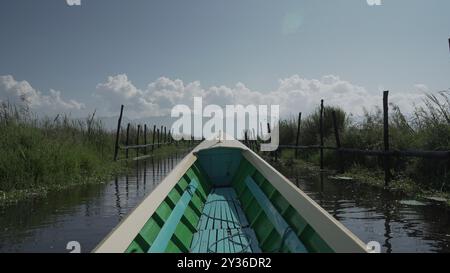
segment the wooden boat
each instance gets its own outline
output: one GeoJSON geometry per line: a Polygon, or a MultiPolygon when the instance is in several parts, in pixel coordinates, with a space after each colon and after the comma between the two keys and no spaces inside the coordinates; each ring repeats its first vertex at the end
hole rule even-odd
{"type": "Polygon", "coordinates": [[[258,155],[236,140],[214,141],[208,140],[201,143],[179,163],[163,181],[95,248],[93,252],[150,253],[232,253],[289,252],[293,253],[316,252],[366,252],[366,247],[358,238],[258,155]]]}

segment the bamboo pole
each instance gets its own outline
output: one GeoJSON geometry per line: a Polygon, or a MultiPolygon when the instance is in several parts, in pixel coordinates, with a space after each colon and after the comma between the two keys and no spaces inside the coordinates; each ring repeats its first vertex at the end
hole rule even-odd
{"type": "MultiPolygon", "coordinates": [[[[384,91],[383,94],[383,136],[384,150],[385,152],[389,152],[389,130],[388,109],[388,97],[389,91],[384,91]]],[[[389,184],[390,180],[390,158],[389,154],[385,154],[383,158],[385,178],[384,178],[386,188],[389,184]]]]}
{"type": "Polygon", "coordinates": [[[156,129],[156,125],[153,126],[152,139],[152,153],[153,155],[155,145],[156,129]]]}
{"type": "MultiPolygon", "coordinates": [[[[126,142],[125,144],[128,148],[129,143],[129,139],[130,127],[130,123],[128,123],[127,125],[126,138],[126,142]]],[[[128,159],[129,155],[129,151],[130,150],[126,149],[126,159],[128,159]]]]}
{"type": "Polygon", "coordinates": [[[167,144],[167,135],[166,126],[164,126],[164,144],[167,144]]]}
{"type": "MultiPolygon", "coordinates": [[[[300,134],[301,122],[301,118],[302,114],[303,113],[299,112],[298,121],[297,133],[296,140],[296,146],[300,145],[299,144],[300,134]]],[[[295,153],[295,158],[299,157],[298,156],[298,151],[296,148],[295,153]]]]}
{"type": "MultiPolygon", "coordinates": [[[[147,145],[147,126],[148,125],[144,124],[144,145],[147,145]]],[[[144,155],[147,155],[147,147],[145,147],[144,150],[144,155]]]]}
{"type": "Polygon", "coordinates": [[[161,139],[160,135],[161,133],[159,127],[157,130],[157,146],[159,149],[160,145],[160,139],[161,139]]]}
{"type": "Polygon", "coordinates": [[[160,135],[158,139],[158,147],[162,146],[161,145],[162,140],[163,142],[163,126],[161,125],[160,131],[160,135]]]}
{"type": "MultiPolygon", "coordinates": [[[[136,138],[136,145],[139,145],[140,131],[141,127],[140,123],[137,127],[136,138]]],[[[139,157],[139,148],[136,148],[136,157],[139,157]]]]}
{"type": "Polygon", "coordinates": [[[121,105],[121,108],[119,117],[117,127],[115,143],[114,157],[114,161],[117,161],[119,149],[119,140],[121,125],[123,113],[124,105],[121,105]]]}
{"type": "Polygon", "coordinates": [[[323,126],[323,120],[324,112],[323,99],[321,100],[320,111],[320,117],[319,121],[320,133],[320,147],[321,145],[320,152],[320,169],[322,170],[324,169],[323,152],[324,141],[323,126]]]}

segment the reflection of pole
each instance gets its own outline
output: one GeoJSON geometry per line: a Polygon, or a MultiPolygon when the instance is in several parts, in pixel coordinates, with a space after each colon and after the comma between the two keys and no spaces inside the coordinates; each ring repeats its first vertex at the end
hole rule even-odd
{"type": "Polygon", "coordinates": [[[147,160],[144,160],[144,175],[143,179],[144,191],[145,191],[146,184],[147,172],[147,160]]]}
{"type": "Polygon", "coordinates": [[[384,232],[385,241],[384,246],[386,247],[386,251],[387,253],[391,253],[392,251],[392,246],[390,242],[391,238],[392,240],[391,231],[391,225],[390,227],[391,216],[389,204],[387,203],[385,206],[385,223],[384,221],[385,233],[384,232]]]}
{"type": "Polygon", "coordinates": [[[140,174],[139,161],[140,160],[136,160],[136,167],[135,165],[136,171],[136,183],[137,193],[139,189],[140,174]]]}
{"type": "Polygon", "coordinates": [[[116,202],[116,206],[119,218],[120,218],[122,214],[121,209],[120,194],[119,189],[118,178],[116,175],[115,180],[115,190],[116,202]]]}
{"type": "Polygon", "coordinates": [[[320,172],[320,189],[322,193],[324,190],[324,173],[322,172],[320,172]]]}
{"type": "Polygon", "coordinates": [[[125,190],[126,188],[125,192],[126,190],[126,200],[128,200],[129,190],[129,177],[127,173],[126,176],[126,185],[125,190]]]}
{"type": "Polygon", "coordinates": [[[154,185],[155,182],[155,168],[154,159],[155,158],[151,157],[152,171],[152,179],[154,185]]]}

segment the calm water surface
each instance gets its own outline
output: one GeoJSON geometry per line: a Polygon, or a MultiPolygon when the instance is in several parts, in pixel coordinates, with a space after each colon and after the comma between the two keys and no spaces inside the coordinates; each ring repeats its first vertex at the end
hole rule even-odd
{"type": "Polygon", "coordinates": [[[155,188],[170,171],[182,158],[185,154],[180,154],[161,159],[147,159],[146,161],[136,162],[136,170],[127,176],[118,178],[105,184],[76,187],[66,191],[49,194],[47,198],[21,202],[15,205],[0,209],[0,252],[71,252],[65,248],[69,241],[78,241],[81,245],[81,252],[90,252],[119,222],[131,210],[150,192],[155,188]]]}
{"type": "MultiPolygon", "coordinates": [[[[0,210],[0,252],[70,252],[65,248],[69,241],[80,241],[82,252],[89,252],[118,224],[120,220],[142,200],[144,196],[153,190],[168,173],[182,158],[184,153],[163,159],[150,159],[136,163],[136,170],[127,176],[121,177],[104,184],[77,187],[66,191],[49,194],[47,198],[21,202],[0,210]]],[[[382,246],[382,252],[450,252],[450,223],[449,212],[446,208],[427,203],[403,202],[405,198],[349,182],[327,180],[328,174],[318,175],[305,170],[282,170],[282,172],[337,219],[358,236],[363,242],[378,241],[382,246]]]]}
{"type": "Polygon", "coordinates": [[[309,171],[295,170],[285,170],[280,170],[293,182],[332,215],[342,223],[364,242],[375,241],[381,243],[381,252],[450,252],[450,211],[447,207],[423,201],[410,200],[405,196],[394,194],[355,182],[343,181],[328,179],[329,174],[325,173],[320,174],[309,171]]]}

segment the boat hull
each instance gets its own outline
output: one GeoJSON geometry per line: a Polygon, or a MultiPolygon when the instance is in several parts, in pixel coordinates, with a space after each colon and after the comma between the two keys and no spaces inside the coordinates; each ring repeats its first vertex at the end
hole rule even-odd
{"type": "Polygon", "coordinates": [[[258,155],[237,141],[226,141],[222,142],[204,141],[182,160],[152,193],[100,243],[94,252],[159,253],[179,253],[194,252],[201,253],[284,252],[304,253],[309,252],[366,252],[365,246],[359,239],[292,183],[258,155]]]}

